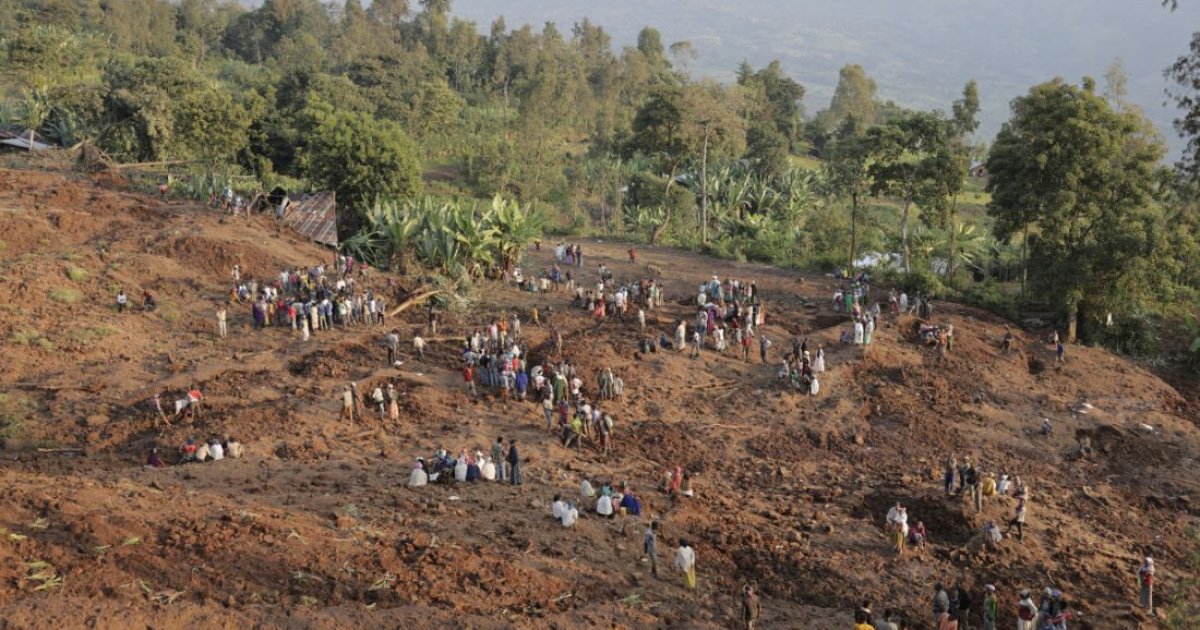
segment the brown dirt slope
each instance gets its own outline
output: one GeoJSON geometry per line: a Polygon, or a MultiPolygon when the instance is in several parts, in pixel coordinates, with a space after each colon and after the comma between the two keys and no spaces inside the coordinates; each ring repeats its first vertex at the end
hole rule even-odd
{"type": "MultiPolygon", "coordinates": [[[[1186,527],[1196,524],[1200,437],[1191,403],[1147,371],[1098,349],[1071,347],[1067,366],[1055,370],[1049,347],[1018,332],[1019,351],[1006,357],[996,350],[1004,322],[976,310],[938,303],[935,320],[954,324],[958,345],[944,360],[904,338],[912,320],[889,321],[866,350],[835,345],[842,319],[828,307],[832,280],[657,248],[640,248],[638,264],[628,263],[621,243],[585,242],[581,280],[594,283],[596,263],[605,262],[622,279],[660,270],[672,301],[649,317],[656,331],[691,313],[690,295],[711,274],[758,281],[768,303],[766,331],[777,359],[797,335],[826,343],[831,368],[816,399],[784,391],[775,382],[776,367],[707,352],[698,362],[676,353],[638,354],[634,321],[597,322],[571,307],[565,292],[536,297],[538,306],[553,305],[570,357],[593,387],[595,370],[611,365],[626,381],[626,401],[608,407],[618,416],[613,453],[563,450],[544,430],[534,405],[467,400],[460,388],[456,343],[436,342],[426,361],[384,367],[378,329],[335,330],[303,345],[289,330],[250,331],[248,308],[234,309],[229,340],[215,339],[213,309],[227,295],[231,265],[267,279],[284,267],[328,261],[331,254],[264,220],[222,220],[200,206],[160,203],[70,173],[0,170],[0,245],[5,293],[0,329],[5,355],[0,413],[23,424],[0,455],[0,627],[459,627],[464,628],[733,627],[738,617],[738,588],[755,580],[764,592],[764,628],[845,628],[861,600],[908,611],[923,623],[932,582],[998,585],[1008,628],[1017,590],[1053,585],[1067,592],[1087,628],[1155,627],[1133,608],[1133,572],[1143,548],[1153,549],[1165,590],[1182,577],[1186,527]],[[644,518],[603,522],[588,514],[569,532],[548,519],[546,507],[556,491],[572,496],[582,477],[627,480],[640,490],[648,512],[663,522],[664,549],[686,536],[699,554],[700,592],[687,593],[676,576],[654,581],[640,553],[644,518]],[[974,457],[986,470],[1021,475],[1033,496],[1026,540],[981,550],[977,533],[986,520],[1005,518],[1013,503],[993,498],[982,512],[940,494],[940,463],[950,455],[974,457]],[[525,485],[432,486],[414,492],[403,485],[413,459],[439,448],[486,447],[499,435],[517,437],[528,460],[525,485]],[[398,383],[404,402],[401,422],[338,423],[336,394],[348,380],[398,383]],[[231,433],[247,445],[247,458],[147,472],[139,466],[151,445],[171,451],[188,436],[231,433]],[[155,432],[141,403],[154,390],[177,393],[193,382],[205,389],[209,405],[197,423],[155,432]],[[926,551],[896,559],[880,530],[885,511],[897,499],[931,529],[926,551]],[[696,498],[674,503],[654,489],[663,472],[677,464],[695,473],[696,498]],[[116,314],[112,299],[121,287],[133,298],[150,289],[161,305],[157,312],[116,314]],[[1097,453],[1085,461],[1071,455],[1081,436],[1090,437],[1097,453]],[[1053,438],[1034,435],[1042,417],[1054,418],[1053,438]],[[1081,400],[1093,405],[1086,415],[1071,412],[1081,400]]],[[[489,283],[468,295],[470,308],[444,317],[449,337],[536,302],[530,295],[489,283]]],[[[549,351],[548,330],[525,325],[535,360],[549,351]]],[[[547,247],[530,253],[529,269],[548,264],[547,247]]],[[[419,312],[398,323],[406,333],[420,326],[419,312]]]]}

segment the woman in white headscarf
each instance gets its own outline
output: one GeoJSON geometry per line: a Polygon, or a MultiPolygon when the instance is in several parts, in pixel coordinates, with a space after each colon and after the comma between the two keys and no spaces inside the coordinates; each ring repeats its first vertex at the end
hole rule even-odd
{"type": "Polygon", "coordinates": [[[422,487],[428,484],[428,476],[424,468],[424,460],[418,459],[410,475],[408,486],[412,488],[422,487]]]}
{"type": "Polygon", "coordinates": [[[1152,617],[1156,616],[1156,612],[1154,606],[1153,589],[1155,569],[1152,557],[1146,556],[1136,575],[1140,586],[1140,605],[1147,610],[1152,617]]]}

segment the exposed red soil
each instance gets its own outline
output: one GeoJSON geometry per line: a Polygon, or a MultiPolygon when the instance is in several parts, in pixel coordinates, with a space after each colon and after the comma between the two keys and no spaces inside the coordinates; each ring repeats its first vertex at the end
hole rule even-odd
{"type": "MultiPolygon", "coordinates": [[[[631,279],[651,265],[662,271],[670,300],[649,318],[657,331],[690,316],[694,287],[713,274],[757,281],[769,304],[766,334],[775,341],[769,365],[706,352],[699,361],[671,351],[640,355],[634,319],[599,322],[570,307],[566,292],[536,296],[488,283],[470,292],[467,309],[444,316],[442,337],[460,336],[496,314],[552,304],[571,359],[590,387],[597,369],[612,367],[627,385],[623,402],[606,405],[618,418],[612,454],[561,448],[532,403],[468,400],[462,390],[455,342],[433,342],[424,363],[406,354],[402,368],[384,366],[380,328],[333,331],[304,344],[288,329],[251,330],[247,306],[232,312],[228,340],[216,339],[214,309],[226,297],[233,263],[250,276],[272,279],[282,267],[328,262],[331,254],[262,218],[225,221],[199,206],[161,203],[68,172],[0,170],[0,237],[7,302],[0,323],[6,361],[0,385],[26,426],[0,453],[0,617],[11,627],[202,627],[723,628],[736,626],[740,585],[755,580],[763,591],[765,628],[847,628],[853,608],[864,600],[907,612],[923,624],[933,582],[996,585],[1001,594],[1001,626],[1009,628],[1017,590],[1052,585],[1067,593],[1087,629],[1157,627],[1134,607],[1133,572],[1144,549],[1152,547],[1165,591],[1184,576],[1185,528],[1197,524],[1200,435],[1190,402],[1152,373],[1101,350],[1071,346],[1067,365],[1056,369],[1051,349],[1020,333],[1014,355],[998,352],[1004,321],[974,309],[938,303],[935,320],[955,325],[956,349],[945,359],[905,338],[911,320],[888,321],[867,349],[835,344],[844,319],[827,306],[835,284],[828,278],[643,246],[634,265],[620,243],[585,242],[582,279],[592,283],[598,262],[631,279]],[[1033,495],[1026,540],[983,549],[977,532],[988,519],[1003,520],[1014,503],[990,498],[982,511],[940,493],[940,465],[950,454],[982,461],[984,470],[1021,475],[1033,495]],[[525,485],[479,484],[408,489],[404,484],[413,459],[440,448],[485,450],[499,436],[516,436],[528,461],[525,485]],[[564,530],[546,515],[552,494],[574,496],[583,477],[628,481],[640,490],[647,516],[606,522],[585,514],[574,530],[564,530]],[[692,540],[699,557],[700,592],[688,593],[675,575],[653,580],[639,550],[645,521],[662,520],[664,554],[681,536],[692,540]],[[825,342],[830,369],[815,400],[780,388],[775,379],[778,359],[797,334],[825,342]],[[245,458],[148,472],[140,466],[152,445],[172,452],[186,437],[228,433],[246,443],[245,458]],[[338,392],[352,379],[364,390],[388,380],[401,390],[401,421],[338,422],[338,392]],[[177,394],[193,383],[206,391],[207,407],[195,424],[154,431],[143,402],[155,390],[177,394]],[[931,530],[926,551],[895,558],[881,528],[886,508],[899,499],[931,530]],[[696,498],[673,501],[654,489],[665,471],[679,464],[692,473],[696,498]],[[118,315],[110,305],[121,287],[136,301],[143,288],[155,293],[159,311],[118,315]],[[1087,436],[1096,450],[1090,460],[1073,457],[1078,438],[1087,436]],[[37,591],[43,566],[45,562],[63,583],[37,591]],[[1035,435],[1042,417],[1054,418],[1054,437],[1035,435]],[[1082,399],[1094,406],[1084,415],[1070,411],[1082,399]]],[[[549,329],[525,324],[534,359],[550,352],[549,329]]],[[[395,322],[406,336],[422,324],[420,311],[395,322]]],[[[550,246],[531,253],[526,270],[549,263],[550,246]]]]}

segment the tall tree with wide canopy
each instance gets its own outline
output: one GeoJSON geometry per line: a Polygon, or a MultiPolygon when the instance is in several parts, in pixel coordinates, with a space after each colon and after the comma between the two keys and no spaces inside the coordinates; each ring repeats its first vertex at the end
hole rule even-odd
{"type": "Polygon", "coordinates": [[[1116,113],[1088,80],[1082,88],[1057,79],[1037,86],[1012,103],[1012,118],[1002,126],[987,160],[990,177],[988,188],[992,195],[988,213],[995,218],[995,236],[1003,240],[1020,233],[1027,256],[1025,266],[1038,295],[1057,307],[1066,317],[1069,338],[1074,338],[1080,315],[1098,316],[1139,258],[1151,254],[1158,215],[1148,210],[1156,181],[1156,163],[1165,155],[1162,143],[1145,138],[1146,127],[1138,113],[1116,113]]]}

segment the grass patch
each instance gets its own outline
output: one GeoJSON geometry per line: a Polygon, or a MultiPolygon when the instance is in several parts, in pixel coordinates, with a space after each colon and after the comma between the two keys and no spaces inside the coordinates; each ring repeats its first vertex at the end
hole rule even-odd
{"type": "Polygon", "coordinates": [[[86,281],[90,275],[87,270],[73,265],[68,267],[65,271],[66,276],[73,282],[77,283],[86,281]]]}
{"type": "Polygon", "coordinates": [[[5,241],[1,240],[0,241],[0,252],[2,252],[6,250],[8,246],[8,245],[5,241]]]}
{"type": "Polygon", "coordinates": [[[69,288],[67,289],[56,289],[49,292],[49,297],[58,302],[66,304],[74,304],[80,302],[83,298],[82,292],[76,289],[69,288]]]}
{"type": "Polygon", "coordinates": [[[34,409],[33,403],[26,397],[22,395],[9,393],[0,393],[0,439],[8,439],[17,437],[23,432],[25,420],[34,409]]]}
{"type": "Polygon", "coordinates": [[[175,324],[180,320],[181,316],[175,304],[170,301],[164,301],[158,305],[156,311],[161,319],[168,324],[175,324]]]}
{"type": "Polygon", "coordinates": [[[44,350],[53,350],[54,344],[39,331],[31,329],[24,329],[15,332],[10,335],[10,341],[15,344],[29,346],[36,346],[44,350]]]}
{"type": "Polygon", "coordinates": [[[85,343],[90,343],[110,336],[116,332],[115,329],[105,326],[100,326],[96,327],[86,327],[73,329],[69,334],[70,338],[78,342],[85,343]]]}
{"type": "Polygon", "coordinates": [[[59,259],[70,262],[74,262],[78,260],[79,256],[76,252],[63,251],[59,253],[59,259]]]}
{"type": "Polygon", "coordinates": [[[20,345],[28,345],[34,342],[42,336],[40,331],[29,329],[14,331],[10,336],[10,341],[20,345]]]}

